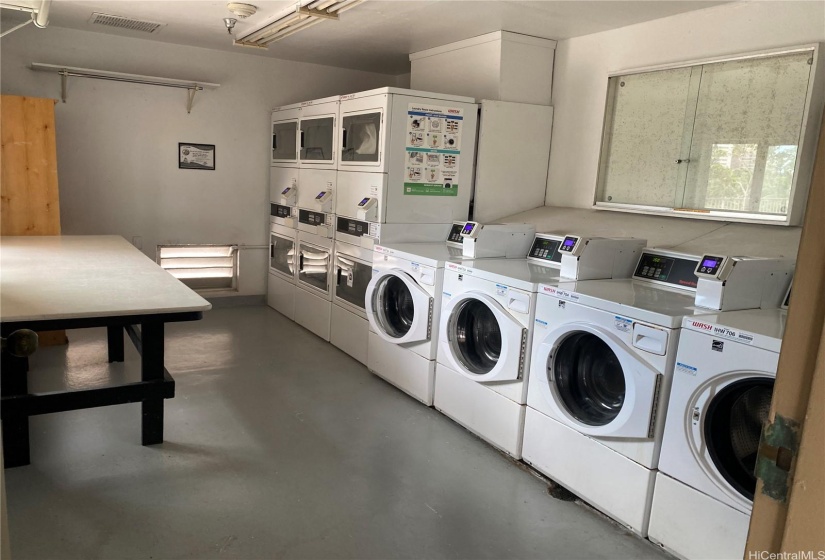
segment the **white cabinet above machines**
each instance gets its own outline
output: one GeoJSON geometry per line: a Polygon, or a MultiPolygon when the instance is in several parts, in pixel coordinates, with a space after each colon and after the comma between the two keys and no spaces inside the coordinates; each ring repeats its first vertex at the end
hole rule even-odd
{"type": "Polygon", "coordinates": [[[336,214],[355,219],[363,219],[363,208],[359,204],[366,198],[375,199],[368,221],[382,223],[446,223],[467,218],[472,187],[478,107],[472,98],[392,88],[382,88],[340,97],[340,121],[336,214]]]}

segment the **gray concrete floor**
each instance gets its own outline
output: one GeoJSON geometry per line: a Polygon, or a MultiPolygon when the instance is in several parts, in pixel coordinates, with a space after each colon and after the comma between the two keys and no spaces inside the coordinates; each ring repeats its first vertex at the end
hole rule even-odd
{"type": "MultiPolygon", "coordinates": [[[[423,406],[368,372],[365,367],[265,306],[214,309],[201,322],[172,325],[167,330],[167,366],[177,381],[176,399],[166,401],[165,443],[147,448],[140,445],[140,405],[134,404],[32,417],[32,465],[6,471],[12,552],[15,559],[109,558],[669,558],[657,547],[632,535],[579,503],[559,501],[548,495],[545,483],[437,412],[423,406]]],[[[118,380],[138,380],[140,362],[128,343],[126,364],[106,364],[105,330],[70,331],[69,347],[43,348],[33,357],[30,388],[39,391],[63,387],[86,387],[118,380]]]]}

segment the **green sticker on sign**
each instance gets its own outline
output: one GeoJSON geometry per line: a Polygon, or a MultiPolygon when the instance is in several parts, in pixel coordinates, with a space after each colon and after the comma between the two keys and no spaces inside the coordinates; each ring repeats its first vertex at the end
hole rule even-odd
{"type": "Polygon", "coordinates": [[[436,196],[458,196],[458,184],[442,184],[438,183],[434,184],[422,183],[404,183],[404,195],[411,195],[436,196]]]}

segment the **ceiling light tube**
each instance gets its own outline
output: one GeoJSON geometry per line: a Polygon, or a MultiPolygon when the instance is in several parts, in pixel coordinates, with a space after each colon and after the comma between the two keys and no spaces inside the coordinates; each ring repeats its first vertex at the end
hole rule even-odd
{"type": "Polygon", "coordinates": [[[250,33],[245,36],[239,38],[238,41],[245,42],[253,42],[258,41],[261,37],[279,30],[285,27],[295,21],[306,17],[308,17],[298,13],[298,8],[295,8],[255,31],[250,33]]]}
{"type": "Polygon", "coordinates": [[[267,38],[263,43],[267,45],[271,43],[282,39],[297,32],[308,28],[322,21],[324,21],[320,19],[311,19],[301,23],[301,25],[293,27],[294,28],[285,29],[273,36],[267,38]]]}
{"type": "Polygon", "coordinates": [[[267,40],[272,36],[282,31],[287,30],[303,23],[312,18],[304,17],[299,17],[297,18],[291,18],[285,21],[279,23],[279,25],[267,29],[255,39],[252,42],[262,42],[267,40]]]}
{"type": "Polygon", "coordinates": [[[365,0],[344,0],[328,9],[328,13],[340,13],[363,2],[365,0]]]}
{"type": "Polygon", "coordinates": [[[49,20],[49,13],[52,0],[42,0],[39,9],[36,14],[33,18],[34,25],[39,28],[46,28],[48,24],[49,20]]]}

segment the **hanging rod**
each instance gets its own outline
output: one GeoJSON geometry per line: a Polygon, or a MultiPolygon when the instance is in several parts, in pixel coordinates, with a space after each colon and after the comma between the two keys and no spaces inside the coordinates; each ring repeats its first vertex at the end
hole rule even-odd
{"type": "Polygon", "coordinates": [[[77,77],[157,86],[183,89],[187,89],[187,113],[190,113],[196,92],[221,87],[217,84],[204,82],[196,82],[166,78],[123,73],[62,66],[42,63],[31,63],[31,70],[57,73],[61,78],[61,99],[65,104],[67,97],[67,85],[68,77],[77,77]]]}

